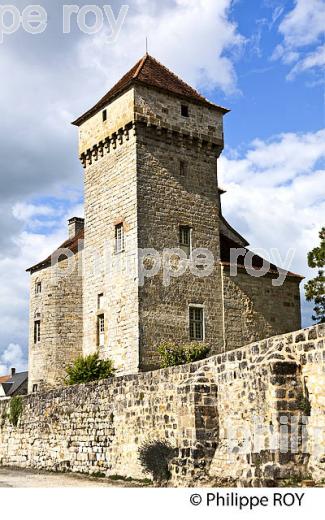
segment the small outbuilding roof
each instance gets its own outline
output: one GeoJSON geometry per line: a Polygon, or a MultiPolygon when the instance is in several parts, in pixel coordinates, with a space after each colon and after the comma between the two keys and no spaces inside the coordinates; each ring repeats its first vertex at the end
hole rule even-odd
{"type": "Polygon", "coordinates": [[[60,250],[67,249],[74,255],[77,254],[83,247],[84,231],[83,229],[73,237],[68,239],[60,246],[49,256],[44,260],[27,269],[26,271],[31,273],[31,274],[35,272],[48,267],[52,265],[52,259],[57,258],[59,262],[67,258],[63,253],[62,257],[58,256],[60,250]]]}

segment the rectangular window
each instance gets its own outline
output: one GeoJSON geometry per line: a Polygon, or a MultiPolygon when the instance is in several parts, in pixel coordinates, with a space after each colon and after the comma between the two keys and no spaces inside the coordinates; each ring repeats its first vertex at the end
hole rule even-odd
{"type": "Polygon", "coordinates": [[[191,340],[204,341],[204,311],[203,307],[197,306],[189,306],[189,316],[190,338],[191,340]]]}
{"type": "Polygon", "coordinates": [[[123,251],[124,249],[124,228],[122,223],[115,226],[115,252],[118,253],[123,251]]]}
{"type": "Polygon", "coordinates": [[[40,329],[41,323],[39,320],[34,322],[34,342],[35,344],[40,342],[40,329]]]}
{"type": "Polygon", "coordinates": [[[189,109],[188,105],[186,105],[182,104],[181,107],[181,115],[184,117],[189,117],[189,109]]]}
{"type": "Polygon", "coordinates": [[[97,319],[98,319],[98,346],[104,346],[105,342],[105,319],[104,315],[99,315],[97,319]]]}
{"type": "Polygon", "coordinates": [[[191,254],[192,248],[192,228],[188,226],[180,226],[179,229],[179,247],[185,252],[187,257],[189,258],[191,254]]]}
{"type": "Polygon", "coordinates": [[[35,294],[41,294],[42,290],[42,286],[41,282],[36,282],[35,287],[35,294]]]}
{"type": "Polygon", "coordinates": [[[34,393],[36,393],[38,390],[38,384],[33,384],[32,391],[34,393]]]}
{"type": "Polygon", "coordinates": [[[98,303],[97,301],[98,310],[99,310],[103,309],[104,305],[104,294],[99,294],[98,297],[98,303]]]}
{"type": "Polygon", "coordinates": [[[187,163],[185,161],[181,160],[180,161],[180,175],[182,176],[186,176],[187,170],[187,163]]]}
{"type": "Polygon", "coordinates": [[[105,110],[107,109],[103,110],[102,115],[103,121],[104,123],[107,119],[107,110],[105,110]]]}

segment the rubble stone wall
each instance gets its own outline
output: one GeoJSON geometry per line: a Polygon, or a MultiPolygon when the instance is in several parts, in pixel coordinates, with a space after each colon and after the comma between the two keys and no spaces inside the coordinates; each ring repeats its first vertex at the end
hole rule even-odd
{"type": "Polygon", "coordinates": [[[102,472],[108,475],[121,475],[137,478],[147,477],[138,460],[139,448],[148,440],[166,441],[171,447],[172,458],[169,464],[171,475],[170,484],[175,486],[204,485],[270,485],[287,479],[311,477],[320,483],[325,477],[324,413],[325,402],[324,379],[325,352],[324,348],[325,326],[320,325],[292,333],[274,337],[192,364],[144,373],[118,377],[96,383],[57,389],[23,397],[23,411],[16,427],[11,424],[8,417],[10,402],[0,402],[0,465],[40,468],[51,470],[90,473],[102,472]],[[277,436],[279,427],[284,422],[289,426],[290,436],[277,436]],[[289,439],[289,449],[284,445],[289,439]]]}

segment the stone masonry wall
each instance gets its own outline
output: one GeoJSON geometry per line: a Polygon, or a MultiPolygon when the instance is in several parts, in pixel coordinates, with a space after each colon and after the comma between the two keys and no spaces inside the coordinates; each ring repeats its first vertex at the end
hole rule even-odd
{"type": "Polygon", "coordinates": [[[185,273],[178,277],[172,276],[169,282],[163,278],[163,265],[155,276],[146,278],[139,290],[140,336],[140,365],[143,370],[158,368],[157,344],[167,340],[189,342],[189,304],[198,304],[204,306],[205,330],[205,341],[212,346],[212,354],[222,351],[223,344],[221,275],[219,262],[220,254],[219,225],[219,203],[217,177],[217,152],[208,147],[204,148],[173,137],[169,138],[166,132],[160,134],[145,127],[137,131],[138,193],[138,227],[140,248],[151,248],[158,252],[162,260],[164,251],[179,247],[179,226],[184,225],[192,228],[192,249],[205,248],[213,255],[214,261],[213,270],[208,276],[197,269],[195,275],[188,267],[185,273]],[[180,170],[180,160],[186,161],[186,171],[184,176],[180,170]]]}
{"type": "Polygon", "coordinates": [[[224,325],[226,349],[231,350],[239,347],[245,344],[275,335],[284,333],[299,329],[301,325],[299,279],[288,276],[282,286],[275,286],[271,283],[278,276],[268,275],[256,278],[252,276],[244,270],[239,269],[236,276],[230,276],[228,266],[223,266],[224,325]]]}
{"type": "Polygon", "coordinates": [[[34,384],[38,384],[38,389],[61,385],[66,374],[65,369],[76,357],[82,353],[82,332],[83,328],[82,313],[83,296],[82,283],[82,251],[73,256],[54,265],[35,272],[31,275],[29,335],[29,391],[31,392],[34,384]],[[34,321],[40,321],[40,342],[34,343],[34,321]],[[41,293],[37,293],[35,289],[37,283],[41,283],[41,293]]]}
{"type": "Polygon", "coordinates": [[[199,105],[189,101],[164,92],[160,92],[144,85],[137,85],[134,93],[135,115],[136,121],[145,121],[158,126],[167,128],[172,131],[175,131],[190,135],[194,134],[208,140],[219,140],[223,141],[223,113],[216,107],[199,105]],[[183,117],[181,114],[181,104],[186,104],[189,108],[189,117],[183,117]]]}
{"type": "Polygon", "coordinates": [[[131,121],[133,120],[134,108],[134,89],[130,88],[129,90],[111,102],[109,104],[83,123],[79,129],[79,151],[80,155],[90,149],[101,141],[104,142],[107,137],[112,135],[131,121]],[[107,110],[107,117],[106,121],[103,121],[103,111],[107,110]]]}
{"type": "Polygon", "coordinates": [[[138,371],[139,362],[138,349],[138,325],[137,234],[137,195],[136,172],[136,145],[134,132],[130,131],[117,142],[111,143],[109,151],[86,167],[85,172],[85,237],[84,262],[84,314],[83,351],[85,355],[96,351],[98,347],[97,324],[98,315],[105,315],[105,344],[99,349],[102,357],[111,357],[116,368],[126,373],[134,373],[138,371]],[[116,224],[123,224],[125,239],[125,246],[123,252],[115,253],[115,228],[116,224]],[[100,293],[104,295],[101,309],[97,303],[100,293]]]}
{"type": "Polygon", "coordinates": [[[119,377],[91,384],[58,389],[23,398],[23,412],[16,427],[10,424],[8,417],[10,402],[0,402],[0,464],[4,465],[88,473],[103,472],[108,475],[116,474],[138,478],[148,477],[139,464],[138,449],[147,440],[167,441],[174,450],[170,463],[171,477],[170,485],[273,485],[290,478],[304,478],[308,475],[320,483],[325,477],[324,409],[325,405],[324,382],[325,373],[324,324],[319,326],[272,338],[192,364],[151,372],[119,377]],[[283,421],[291,427],[289,450],[285,448],[286,436],[280,435],[280,444],[274,444],[279,426],[283,421]]]}

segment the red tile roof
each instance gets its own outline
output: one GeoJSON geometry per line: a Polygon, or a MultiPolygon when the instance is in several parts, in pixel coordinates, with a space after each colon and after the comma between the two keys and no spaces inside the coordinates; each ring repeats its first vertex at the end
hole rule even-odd
{"type": "Polygon", "coordinates": [[[161,90],[166,91],[187,99],[193,102],[219,109],[224,113],[230,112],[229,110],[214,104],[210,102],[194,89],[154,58],[147,53],[143,58],[136,63],[109,91],[106,95],[102,98],[89,110],[72,123],[78,126],[105,106],[114,98],[126,90],[132,85],[136,83],[144,84],[161,90]]]}
{"type": "MultiPolygon", "coordinates": [[[[83,241],[84,237],[84,230],[82,229],[74,238],[66,240],[59,248],[48,257],[44,260],[33,266],[27,269],[27,271],[32,273],[36,271],[50,266],[52,262],[52,257],[58,253],[62,249],[67,249],[71,251],[74,255],[78,253],[81,247],[82,250],[82,242],[80,245],[78,241],[83,241]]],[[[67,258],[64,254],[61,259],[59,256],[58,262],[62,261],[67,258]]]]}
{"type": "Polygon", "coordinates": [[[11,375],[8,375],[4,376],[0,376],[0,384],[5,383],[11,378],[11,375]]]}

